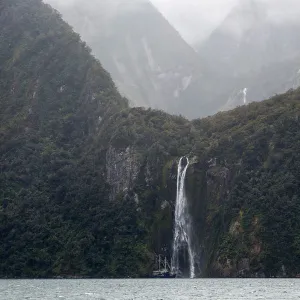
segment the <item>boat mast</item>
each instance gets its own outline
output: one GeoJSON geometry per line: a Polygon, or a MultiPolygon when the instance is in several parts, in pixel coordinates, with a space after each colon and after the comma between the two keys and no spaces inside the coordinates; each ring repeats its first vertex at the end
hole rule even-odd
{"type": "Polygon", "coordinates": [[[167,270],[167,258],[165,256],[164,265],[164,269],[167,270]]]}
{"type": "Polygon", "coordinates": [[[159,268],[159,272],[160,270],[161,260],[160,255],[159,253],[159,264],[158,262],[159,268]]]}

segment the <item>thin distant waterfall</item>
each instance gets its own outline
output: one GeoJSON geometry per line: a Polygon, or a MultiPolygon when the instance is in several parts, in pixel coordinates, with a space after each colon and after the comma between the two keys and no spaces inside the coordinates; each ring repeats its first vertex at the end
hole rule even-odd
{"type": "Polygon", "coordinates": [[[195,269],[194,254],[192,249],[191,232],[192,234],[191,221],[189,214],[186,195],[185,190],[185,179],[187,170],[189,165],[189,161],[187,157],[182,157],[179,162],[178,166],[177,179],[177,191],[175,213],[174,237],[173,244],[172,271],[178,274],[182,273],[180,261],[181,253],[187,250],[188,257],[189,261],[189,272],[190,278],[195,278],[195,269]],[[186,165],[183,165],[184,161],[186,161],[186,165]]]}
{"type": "Polygon", "coordinates": [[[243,91],[243,96],[244,96],[243,100],[244,104],[247,104],[247,96],[248,88],[244,88],[243,91]]]}

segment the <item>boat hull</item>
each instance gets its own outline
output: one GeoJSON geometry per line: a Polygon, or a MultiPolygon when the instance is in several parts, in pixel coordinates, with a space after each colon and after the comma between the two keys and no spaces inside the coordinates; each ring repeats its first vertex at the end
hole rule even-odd
{"type": "Polygon", "coordinates": [[[164,273],[162,274],[156,275],[152,275],[151,278],[155,278],[168,279],[176,278],[176,274],[164,273]]]}

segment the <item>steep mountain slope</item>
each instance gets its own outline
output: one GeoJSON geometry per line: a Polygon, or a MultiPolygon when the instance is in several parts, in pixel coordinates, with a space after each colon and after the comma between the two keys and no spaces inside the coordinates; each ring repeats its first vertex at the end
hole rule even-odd
{"type": "Polygon", "coordinates": [[[130,99],[132,105],[163,109],[172,113],[180,113],[177,108],[179,102],[182,101],[181,97],[182,91],[186,90],[193,80],[195,73],[199,71],[199,61],[195,52],[181,37],[175,30],[148,0],[123,1],[119,0],[94,0],[86,3],[81,0],[74,1],[70,4],[65,4],[61,1],[47,0],[63,14],[64,19],[72,25],[92,49],[94,54],[111,74],[120,91],[130,99]]]}
{"type": "MultiPolygon", "coordinates": [[[[116,233],[129,232],[129,223],[135,224],[135,215],[131,214],[124,219],[121,212],[129,203],[121,204],[122,208],[109,202],[106,196],[106,187],[101,166],[97,169],[96,157],[102,155],[90,149],[93,141],[102,123],[115,113],[127,107],[127,101],[119,95],[109,75],[90,54],[89,50],[69,26],[64,23],[53,9],[44,5],[38,0],[3,0],[0,5],[1,67],[0,76],[1,102],[0,125],[0,183],[1,189],[0,228],[2,245],[0,251],[0,277],[34,277],[75,274],[96,275],[113,273],[114,259],[121,259],[115,245],[115,250],[107,243],[111,239],[117,240],[116,233]],[[108,228],[113,232],[106,238],[108,228]],[[100,248],[104,256],[97,256],[100,248]],[[102,222],[109,219],[114,223],[102,222]]],[[[128,268],[125,264],[127,274],[137,267],[134,263],[128,268]]],[[[139,231],[139,226],[135,225],[133,229],[139,231]]],[[[132,244],[130,237],[127,245],[132,244]]],[[[118,272],[123,272],[119,267],[118,272]]]]}
{"type": "Polygon", "coordinates": [[[182,117],[172,116],[162,112],[139,108],[129,109],[126,100],[119,95],[110,77],[90,54],[86,46],[55,11],[38,0],[3,0],[0,6],[0,93],[1,97],[0,132],[0,277],[54,277],[58,276],[111,277],[146,276],[153,268],[153,253],[161,253],[170,257],[172,249],[174,204],[176,193],[177,164],[181,156],[188,155],[190,163],[186,179],[187,194],[196,250],[196,272],[198,276],[280,276],[284,268],[289,276],[299,275],[300,205],[300,158],[298,152],[300,136],[300,90],[292,91],[264,102],[251,104],[216,116],[190,122],[182,117]]]}
{"type": "Polygon", "coordinates": [[[220,26],[212,33],[208,40],[201,44],[198,49],[201,59],[206,62],[211,69],[210,74],[205,74],[209,91],[209,95],[213,113],[220,109],[230,109],[245,102],[243,90],[247,89],[247,102],[258,101],[286,91],[298,85],[298,73],[300,66],[299,40],[297,34],[300,28],[300,21],[281,17],[272,14],[272,2],[268,3],[251,0],[241,1],[231,12],[220,26]]]}

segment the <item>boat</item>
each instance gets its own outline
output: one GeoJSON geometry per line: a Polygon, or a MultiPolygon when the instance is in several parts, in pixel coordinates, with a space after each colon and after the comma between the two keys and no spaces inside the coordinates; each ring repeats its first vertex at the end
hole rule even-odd
{"type": "Polygon", "coordinates": [[[157,268],[158,266],[157,270],[154,270],[152,274],[152,278],[176,278],[176,273],[172,272],[170,265],[168,262],[166,257],[165,256],[163,260],[161,255],[158,255],[156,260],[157,268]]]}

